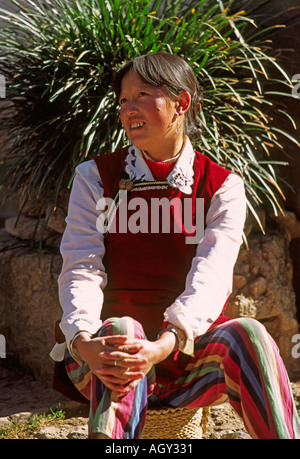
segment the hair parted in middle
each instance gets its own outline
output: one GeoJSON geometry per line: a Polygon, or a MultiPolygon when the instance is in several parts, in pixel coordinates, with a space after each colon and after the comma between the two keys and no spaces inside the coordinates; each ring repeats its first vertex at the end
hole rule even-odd
{"type": "Polygon", "coordinates": [[[202,104],[202,94],[195,75],[191,67],[185,60],[178,56],[170,53],[161,52],[139,56],[129,61],[113,75],[113,89],[118,100],[120,95],[122,79],[130,70],[134,70],[141,79],[147,84],[158,87],[164,87],[167,91],[169,97],[174,99],[179,96],[181,92],[185,91],[189,92],[191,99],[191,104],[184,118],[184,133],[193,141],[199,140],[202,131],[200,121],[198,117],[202,104]]]}

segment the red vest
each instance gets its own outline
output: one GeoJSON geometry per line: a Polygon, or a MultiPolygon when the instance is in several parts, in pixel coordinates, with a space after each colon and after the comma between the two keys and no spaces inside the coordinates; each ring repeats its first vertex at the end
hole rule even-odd
{"type": "MultiPolygon", "coordinates": [[[[186,234],[172,231],[168,233],[139,232],[135,234],[128,231],[124,233],[116,232],[109,232],[105,239],[106,254],[103,261],[108,277],[108,283],[104,291],[104,303],[101,317],[102,321],[109,317],[129,315],[142,323],[147,336],[151,340],[156,338],[157,332],[162,328],[164,310],[173,303],[177,296],[181,294],[185,287],[185,279],[190,267],[196,248],[196,244],[186,244],[186,234]]],[[[216,164],[200,153],[196,151],[194,165],[194,184],[192,188],[192,199],[194,204],[197,198],[204,198],[204,211],[206,215],[212,197],[228,176],[230,172],[216,164]]],[[[126,147],[112,154],[105,154],[94,158],[96,163],[103,183],[105,196],[113,199],[118,191],[120,178],[124,178],[126,147]]],[[[163,362],[156,366],[156,382],[163,384],[176,380],[183,372],[186,365],[192,358],[178,351],[173,353],[163,362]]],[[[58,391],[77,401],[86,402],[70,381],[65,371],[64,362],[56,362],[53,387],[58,391]]],[[[130,200],[136,197],[142,197],[148,205],[152,197],[172,199],[176,197],[183,201],[185,197],[190,197],[177,189],[169,186],[148,190],[132,190],[128,196],[130,200]]],[[[223,313],[226,307],[226,303],[221,314],[211,327],[228,319],[223,313]]],[[[170,229],[173,229],[173,215],[170,215],[170,229]]],[[[149,226],[151,226],[151,206],[149,206],[149,226]]],[[[129,219],[135,213],[131,210],[128,214],[129,219]]],[[[178,222],[178,216],[175,211],[175,216],[178,222]]],[[[118,211],[116,217],[118,223],[118,211]]]]}
{"type": "MultiPolygon", "coordinates": [[[[121,210],[119,207],[116,216],[116,224],[113,232],[108,232],[105,241],[106,253],[103,261],[108,277],[108,282],[104,292],[104,302],[101,317],[102,321],[110,317],[131,316],[140,322],[143,326],[149,340],[155,339],[164,319],[163,313],[185,289],[185,282],[196,248],[196,244],[186,244],[186,231],[174,232],[174,218],[178,219],[178,213],[170,211],[170,232],[166,233],[161,232],[157,233],[151,232],[151,222],[153,218],[151,214],[151,199],[165,197],[169,199],[179,198],[184,210],[184,198],[192,198],[194,213],[196,198],[203,198],[205,217],[212,197],[231,173],[196,151],[194,165],[194,183],[192,187],[192,195],[186,195],[176,188],[170,186],[143,190],[134,189],[127,193],[127,203],[135,198],[142,198],[148,210],[148,231],[134,233],[128,229],[124,232],[119,231],[119,218],[121,210]]],[[[120,179],[124,178],[126,147],[111,154],[106,154],[93,158],[97,165],[104,189],[104,196],[113,199],[118,191],[120,179]]],[[[127,210],[128,221],[136,215],[136,210],[127,210]]],[[[193,215],[194,223],[197,216],[193,215]]]]}

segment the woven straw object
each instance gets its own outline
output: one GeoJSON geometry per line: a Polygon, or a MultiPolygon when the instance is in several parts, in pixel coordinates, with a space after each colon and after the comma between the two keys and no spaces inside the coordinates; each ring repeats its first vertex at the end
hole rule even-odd
{"type": "Polygon", "coordinates": [[[142,438],[147,439],[202,439],[202,418],[203,408],[198,408],[194,409],[188,408],[161,408],[159,409],[149,409],[147,412],[147,416],[142,438]]]}

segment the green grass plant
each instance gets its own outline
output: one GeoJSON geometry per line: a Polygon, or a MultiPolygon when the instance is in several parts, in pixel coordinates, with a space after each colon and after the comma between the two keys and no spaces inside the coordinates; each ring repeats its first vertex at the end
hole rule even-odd
{"type": "Polygon", "coordinates": [[[291,97],[292,81],[275,57],[268,38],[274,28],[258,27],[248,11],[240,11],[235,0],[202,0],[198,1],[166,0],[36,0],[9,0],[16,12],[0,11],[0,17],[6,26],[0,31],[0,73],[4,74],[8,82],[7,99],[13,103],[15,114],[2,112],[3,121],[0,128],[12,144],[4,157],[6,174],[4,184],[7,195],[12,195],[19,189],[25,189],[26,197],[40,204],[40,216],[48,206],[55,212],[61,195],[70,189],[77,165],[95,155],[113,151],[124,144],[126,138],[119,121],[118,106],[111,88],[112,72],[129,59],[149,52],[166,51],[180,55],[188,61],[196,73],[203,90],[203,108],[201,112],[203,136],[196,148],[242,177],[245,183],[249,210],[259,220],[256,210],[258,206],[267,206],[276,214],[281,211],[284,197],[277,168],[286,163],[285,150],[287,144],[298,143],[293,134],[295,121],[276,104],[278,97],[291,97]],[[286,132],[273,122],[274,114],[280,111],[289,119],[292,131],[286,132]]]}
{"type": "Polygon", "coordinates": [[[21,421],[13,420],[6,425],[0,428],[0,439],[26,439],[31,438],[42,428],[46,426],[55,425],[57,426],[65,417],[64,411],[60,409],[54,410],[50,408],[49,412],[38,414],[34,414],[30,416],[25,420],[21,421]]]}

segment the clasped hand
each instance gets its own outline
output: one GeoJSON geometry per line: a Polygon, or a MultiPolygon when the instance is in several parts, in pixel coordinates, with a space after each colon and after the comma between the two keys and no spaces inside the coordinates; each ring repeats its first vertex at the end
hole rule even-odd
{"type": "Polygon", "coordinates": [[[124,396],[130,391],[135,388],[141,379],[145,377],[150,370],[152,366],[165,359],[172,350],[174,346],[174,342],[170,336],[169,341],[165,339],[161,339],[153,342],[140,339],[129,340],[126,336],[120,335],[93,338],[85,337],[79,337],[75,342],[75,346],[81,357],[89,366],[91,370],[104,384],[107,387],[116,393],[117,398],[124,396]]]}

